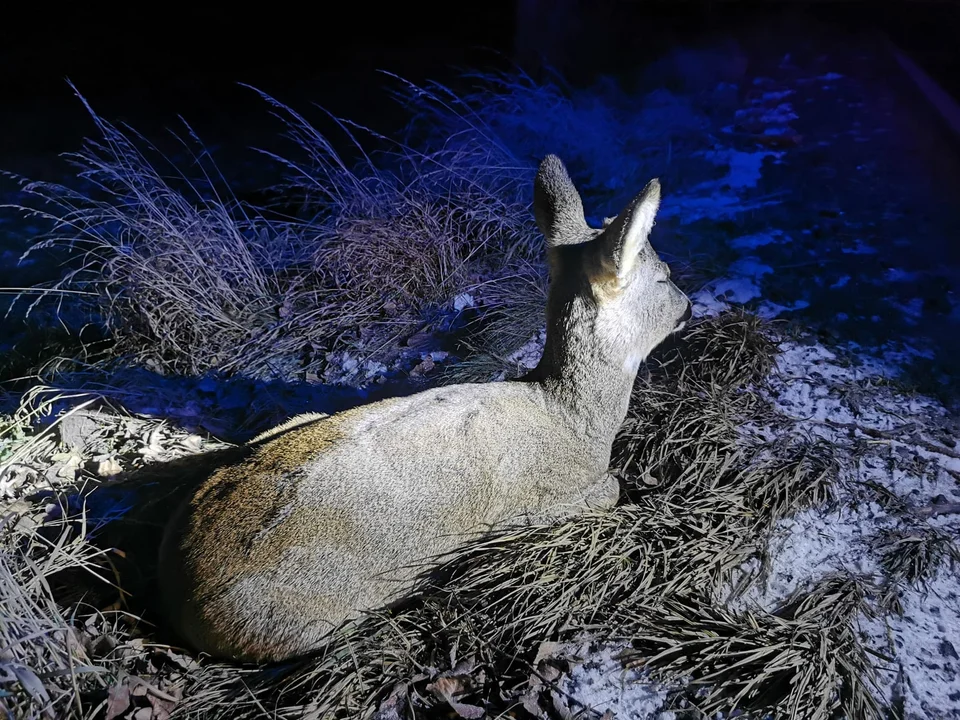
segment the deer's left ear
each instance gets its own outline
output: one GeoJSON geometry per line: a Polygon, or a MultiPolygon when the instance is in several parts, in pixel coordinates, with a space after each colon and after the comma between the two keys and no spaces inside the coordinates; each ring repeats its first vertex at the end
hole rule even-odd
{"type": "Polygon", "coordinates": [[[652,179],[644,188],[610,224],[603,231],[605,261],[615,269],[618,280],[622,283],[632,272],[639,254],[649,242],[649,235],[654,224],[660,201],[660,185],[658,179],[652,179]]]}

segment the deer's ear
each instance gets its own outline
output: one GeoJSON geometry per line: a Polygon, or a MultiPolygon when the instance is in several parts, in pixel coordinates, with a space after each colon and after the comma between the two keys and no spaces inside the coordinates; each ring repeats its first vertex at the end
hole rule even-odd
{"type": "Polygon", "coordinates": [[[605,263],[615,269],[618,280],[622,282],[630,275],[642,250],[649,244],[649,235],[654,224],[660,201],[660,185],[658,179],[652,179],[644,188],[606,228],[603,232],[605,263]]]}
{"type": "Polygon", "coordinates": [[[589,229],[586,222],[581,198],[562,161],[555,155],[547,155],[540,164],[536,178],[534,192],[534,213],[539,228],[545,237],[549,247],[582,242],[588,237],[589,229]]]}

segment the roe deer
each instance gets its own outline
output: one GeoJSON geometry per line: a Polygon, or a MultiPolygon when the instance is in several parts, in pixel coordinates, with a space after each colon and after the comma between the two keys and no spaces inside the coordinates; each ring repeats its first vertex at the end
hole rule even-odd
{"type": "Polygon", "coordinates": [[[691,316],[690,300],[670,281],[670,272],[647,240],[660,202],[660,184],[653,179],[619,216],[600,229],[588,227],[579,195],[559,157],[549,155],[540,165],[535,184],[534,210],[550,263],[546,345],[538,367],[517,381],[445,386],[331,415],[300,417],[257,438],[208,475],[167,523],[159,559],[163,603],[172,626],[195,648],[221,658],[258,661],[283,659],[319,647],[332,629],[345,620],[404,596],[425,562],[455,548],[471,535],[514,522],[550,523],[595,508],[612,508],[619,496],[618,482],[607,473],[613,440],[624,419],[640,362],[665,338],[682,327],[691,316]]]}

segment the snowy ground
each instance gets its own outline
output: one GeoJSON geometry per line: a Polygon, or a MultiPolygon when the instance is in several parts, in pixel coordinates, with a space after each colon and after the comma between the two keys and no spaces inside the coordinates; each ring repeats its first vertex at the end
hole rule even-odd
{"type": "MultiPolygon", "coordinates": [[[[876,617],[862,617],[861,631],[881,658],[878,695],[908,718],[960,718],[960,583],[948,557],[930,577],[908,582],[893,575],[885,558],[892,548],[942,537],[953,543],[960,529],[960,460],[956,422],[941,399],[905,392],[895,383],[921,360],[948,376],[954,369],[944,366],[958,347],[960,308],[954,289],[960,276],[950,243],[958,219],[920,166],[908,164],[910,153],[930,154],[916,116],[897,108],[897,95],[869,65],[863,48],[852,47],[836,55],[784,53],[738,87],[717,88],[721,93],[737,92],[744,102],[730,115],[704,131],[713,138],[712,147],[689,159],[706,170],[679,187],[666,188],[659,231],[673,251],[683,246],[720,264],[722,270],[693,296],[697,315],[742,305],[769,319],[794,321],[808,330],[784,342],[767,398],[789,422],[790,431],[825,439],[841,450],[845,461],[836,502],[781,521],[774,534],[763,579],[735,603],[770,610],[794,591],[832,573],[851,573],[887,590],[897,583],[900,612],[878,602],[876,617]]],[[[558,678],[557,708],[573,712],[584,706],[622,718],[668,720],[667,690],[619,667],[614,647],[571,650],[580,659],[569,674],[558,678]]],[[[269,388],[193,384],[180,387],[168,403],[146,403],[139,409],[174,419],[193,418],[197,430],[223,430],[268,396],[260,422],[306,410],[333,410],[339,401],[269,388]],[[229,419],[209,427],[214,409],[229,419]]],[[[96,457],[105,476],[115,473],[118,456],[136,454],[149,458],[163,447],[157,427],[129,429],[124,447],[103,449],[96,457]]],[[[354,385],[383,371],[352,356],[336,356],[325,382],[354,385]]],[[[541,334],[509,359],[526,368],[534,366],[543,342],[541,334]]],[[[50,472],[65,481],[78,461],[68,452],[50,472]]],[[[426,350],[418,355],[425,374],[447,357],[426,350]]],[[[13,475],[4,479],[3,496],[14,498],[25,478],[13,475]]],[[[13,243],[0,249],[0,263],[10,267],[20,253],[13,243]]],[[[755,441],[778,429],[748,428],[744,437],[755,441]]],[[[23,225],[16,234],[29,235],[35,228],[23,225]]],[[[252,422],[242,434],[259,430],[252,422]]]]}
{"type": "MultiPolygon", "coordinates": [[[[911,198],[892,197],[882,218],[864,218],[864,198],[848,191],[851,211],[844,211],[844,194],[833,196],[833,208],[818,217],[835,219],[832,237],[806,219],[819,207],[797,212],[789,192],[771,193],[773,175],[818,172],[803,156],[812,145],[840,155],[832,171],[841,172],[852,147],[890,150],[889,134],[906,122],[888,109],[870,124],[854,119],[846,130],[801,138],[795,129],[808,107],[821,114],[832,98],[855,117],[870,104],[888,103],[889,97],[866,99],[871,81],[834,72],[803,74],[786,55],[778,78],[757,77],[734,123],[723,128],[714,149],[701,155],[723,172],[720,176],[665,197],[660,218],[676,229],[697,223],[737,220],[725,243],[735,258],[721,275],[694,295],[696,315],[712,314],[732,305],[745,305],[767,320],[791,320],[810,329],[800,339],[783,342],[768,400],[791,422],[791,431],[829,441],[846,459],[836,502],[780,522],[772,540],[764,576],[735,606],[772,610],[792,593],[832,573],[852,574],[887,589],[897,586],[901,613],[877,605],[877,616],[861,618],[861,631],[878,658],[878,696],[905,718],[960,717],[960,584],[952,558],[944,559],[930,577],[907,583],[884,568],[884,553],[935,536],[954,546],[960,532],[960,452],[957,421],[938,399],[895,390],[916,358],[942,359],[954,340],[942,333],[960,320],[952,264],[937,262],[933,248],[914,249],[930,227],[902,225],[911,198]],[[759,138],[776,139],[776,151],[755,140],[759,138]]],[[[594,648],[561,684],[564,692],[599,714],[654,720],[673,716],[663,709],[667,692],[617,668],[614,647],[594,648]]],[[[882,174],[878,166],[900,162],[893,151],[855,167],[865,176],[882,174]]],[[[535,338],[512,359],[531,366],[539,354],[535,338]]]]}
{"type": "MultiPolygon", "coordinates": [[[[883,703],[899,709],[903,718],[960,717],[960,583],[953,557],[943,557],[934,573],[910,583],[883,566],[883,554],[903,543],[919,542],[936,535],[952,545],[960,535],[960,444],[957,440],[957,421],[937,400],[896,390],[897,369],[861,352],[840,347],[827,348],[809,334],[796,340],[781,339],[781,352],[769,382],[768,399],[785,421],[775,427],[745,428],[745,442],[772,441],[786,429],[803,437],[823,439],[839,450],[842,466],[836,501],[782,521],[773,534],[766,568],[749,565],[744,572],[761,577],[744,596],[732,600],[732,608],[774,610],[795,591],[809,588],[827,575],[844,574],[862,578],[882,592],[896,590],[900,607],[877,604],[875,617],[861,617],[861,633],[880,659],[877,694],[883,703]]],[[[615,659],[620,647],[587,647],[576,649],[577,665],[561,680],[558,701],[625,718],[667,720],[674,715],[665,709],[669,692],[633,671],[624,671],[615,659]]],[[[698,315],[715,313],[729,307],[707,290],[694,296],[698,315]]],[[[523,364],[533,364],[538,355],[536,338],[514,359],[523,364]]]]}
{"type": "MultiPolygon", "coordinates": [[[[960,463],[955,422],[934,399],[900,394],[889,387],[881,366],[814,345],[788,345],[779,359],[772,385],[772,399],[779,410],[799,422],[796,430],[822,438],[844,451],[846,459],[836,505],[810,510],[780,524],[770,550],[771,563],[765,585],[755,587],[745,601],[769,609],[797,589],[833,572],[865,576],[882,588],[897,583],[883,563],[883,553],[899,543],[919,542],[935,533],[955,541],[960,531],[960,463]]],[[[893,659],[880,665],[880,695],[910,718],[960,716],[960,667],[956,649],[960,640],[960,584],[953,561],[946,561],[927,578],[904,584],[900,597],[902,614],[879,611],[876,618],[863,618],[862,630],[879,654],[893,659]]]]}

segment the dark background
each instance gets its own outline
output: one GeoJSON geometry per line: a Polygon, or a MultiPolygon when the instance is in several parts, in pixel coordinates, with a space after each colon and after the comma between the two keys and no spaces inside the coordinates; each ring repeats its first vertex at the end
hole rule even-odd
{"type": "Polygon", "coordinates": [[[387,131],[399,115],[378,90],[385,80],[375,72],[382,68],[412,80],[452,79],[454,67],[498,67],[516,60],[535,74],[541,54],[576,82],[587,82],[598,73],[623,71],[650,60],[679,43],[694,42],[799,13],[852,29],[878,28],[904,49],[955,96],[960,96],[960,3],[911,0],[896,2],[781,2],[597,0],[520,0],[516,2],[405,3],[259,4],[256,11],[225,10],[163,3],[60,7],[37,3],[0,21],[0,161],[7,169],[26,169],[37,154],[71,150],[91,127],[64,80],[69,77],[102,115],[112,120],[128,120],[147,133],[176,122],[176,114],[184,114],[204,136],[228,141],[252,139],[268,120],[262,104],[237,82],[249,83],[299,107],[311,100],[331,110],[387,131]]]}

